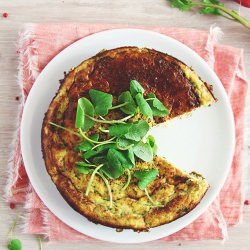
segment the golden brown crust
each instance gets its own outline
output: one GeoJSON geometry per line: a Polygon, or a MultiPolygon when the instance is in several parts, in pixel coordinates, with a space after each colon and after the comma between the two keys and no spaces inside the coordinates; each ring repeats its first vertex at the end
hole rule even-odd
{"type": "MultiPolygon", "coordinates": [[[[135,79],[139,81],[145,90],[145,94],[152,92],[161,100],[170,111],[169,117],[155,119],[156,123],[182,115],[202,106],[212,103],[215,99],[208,88],[191,69],[175,58],[157,51],[144,48],[140,49],[135,47],[124,47],[116,49],[104,51],[85,61],[65,75],[57,94],[52,101],[44,119],[42,131],[42,150],[47,170],[58,189],[65,199],[73,208],[93,222],[116,228],[130,228],[136,230],[142,230],[168,223],[184,215],[194,208],[200,201],[208,188],[207,182],[202,178],[193,174],[189,175],[175,168],[163,158],[156,157],[150,167],[159,170],[159,175],[154,182],[149,185],[148,190],[152,199],[158,202],[157,206],[153,205],[142,190],[138,189],[137,180],[132,178],[131,183],[126,190],[121,190],[126,180],[125,175],[116,180],[110,180],[110,184],[113,191],[113,208],[109,209],[109,197],[106,187],[100,177],[96,176],[87,197],[85,193],[90,176],[81,174],[75,170],[75,162],[81,157],[72,149],[79,141],[78,137],[49,124],[50,121],[74,130],[75,113],[78,97],[88,97],[88,92],[91,88],[111,93],[115,96],[128,89],[130,80],[135,79]]],[[[148,168],[149,164],[138,162],[134,170],[148,168]]],[[[119,116],[119,114],[111,113],[119,116]]]]}

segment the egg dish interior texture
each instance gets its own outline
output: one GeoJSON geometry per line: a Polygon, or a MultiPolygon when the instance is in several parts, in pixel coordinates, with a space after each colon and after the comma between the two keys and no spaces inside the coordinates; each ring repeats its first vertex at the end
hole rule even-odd
{"type": "Polygon", "coordinates": [[[213,95],[211,86],[201,80],[197,74],[189,67],[177,59],[167,54],[152,49],[133,47],[123,47],[114,49],[102,51],[69,71],[61,82],[59,90],[52,101],[44,118],[42,129],[42,150],[47,170],[58,190],[71,207],[93,222],[119,229],[132,229],[136,231],[145,231],[151,228],[171,222],[188,213],[198,204],[209,188],[207,181],[199,174],[194,172],[188,174],[174,166],[164,158],[157,155],[157,146],[153,137],[147,135],[148,130],[153,126],[184,115],[193,111],[197,108],[210,105],[217,100],[213,95]]]}

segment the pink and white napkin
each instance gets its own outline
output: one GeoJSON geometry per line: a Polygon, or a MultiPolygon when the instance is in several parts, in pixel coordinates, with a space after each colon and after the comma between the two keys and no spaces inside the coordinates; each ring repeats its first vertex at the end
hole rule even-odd
{"type": "MultiPolygon", "coordinates": [[[[231,169],[223,188],[217,198],[210,206],[207,211],[192,223],[180,231],[162,239],[163,241],[184,240],[226,239],[227,235],[227,228],[238,224],[242,216],[243,202],[242,173],[243,169],[242,164],[242,153],[244,130],[244,117],[245,103],[247,88],[247,81],[244,67],[243,54],[243,50],[218,43],[218,38],[220,31],[217,27],[213,27],[208,31],[191,29],[173,28],[161,28],[135,27],[151,30],[171,37],[185,44],[199,54],[210,66],[216,73],[220,79],[227,93],[231,103],[235,119],[236,135],[236,139],[235,152],[231,169]]],[[[39,74],[51,59],[66,47],[79,39],[100,31],[116,28],[121,28],[121,26],[100,24],[27,24],[20,33],[17,47],[17,51],[20,62],[18,79],[22,94],[22,100],[18,117],[18,127],[13,139],[12,152],[8,167],[9,177],[6,187],[6,192],[7,200],[11,203],[23,203],[25,210],[25,232],[33,234],[42,234],[46,236],[49,241],[94,241],[96,240],[78,232],[66,225],[50,212],[40,199],[34,190],[29,181],[22,158],[20,143],[19,131],[23,108],[27,97],[31,88],[39,74]]]]}

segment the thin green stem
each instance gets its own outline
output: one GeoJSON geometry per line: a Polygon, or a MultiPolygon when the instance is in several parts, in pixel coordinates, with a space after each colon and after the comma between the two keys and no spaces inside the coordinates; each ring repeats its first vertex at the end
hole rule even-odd
{"type": "MultiPolygon", "coordinates": [[[[94,164],[89,163],[89,161],[87,163],[89,164],[88,167],[96,167],[96,165],[94,164]]],[[[81,168],[81,165],[77,165],[77,164],[76,165],[77,165],[77,167],[81,168]]],[[[85,159],[85,162],[87,159],[85,159]]],[[[76,162],[77,163],[77,162],[76,162]]]]}
{"type": "Polygon", "coordinates": [[[40,236],[38,236],[39,244],[39,249],[42,250],[43,250],[42,240],[40,236]]]}
{"type": "Polygon", "coordinates": [[[104,117],[99,115],[99,116],[102,120],[106,120],[104,117]]]}
{"type": "Polygon", "coordinates": [[[127,102],[114,106],[108,109],[111,110],[115,109],[120,108],[127,105],[129,102],[127,102]]]}
{"type": "Polygon", "coordinates": [[[144,190],[146,194],[146,195],[151,202],[154,206],[155,207],[164,207],[164,205],[159,204],[152,199],[148,193],[147,189],[145,188],[144,190]]]}
{"type": "Polygon", "coordinates": [[[109,133],[109,130],[105,129],[104,129],[101,127],[99,127],[99,130],[104,133],[109,133]]]}
{"type": "Polygon", "coordinates": [[[64,130],[79,137],[82,137],[81,134],[74,131],[70,129],[64,127],[55,123],[51,122],[48,123],[54,126],[64,130]]]}
{"type": "MultiPolygon", "coordinates": [[[[101,146],[108,144],[114,144],[117,142],[109,141],[105,141],[106,143],[95,145],[96,146],[92,147],[92,151],[93,150],[101,146]]],[[[113,138],[115,138],[114,136],[113,138]]]]}
{"type": "Polygon", "coordinates": [[[146,188],[144,189],[146,190],[144,190],[148,198],[151,202],[152,204],[157,205],[155,201],[151,198],[146,188]]]}
{"type": "Polygon", "coordinates": [[[247,28],[250,29],[250,22],[241,16],[236,12],[225,7],[220,5],[210,3],[198,2],[192,2],[193,6],[208,7],[216,8],[216,9],[220,10],[225,13],[229,16],[236,20],[236,21],[240,23],[247,28]]]}
{"type": "Polygon", "coordinates": [[[125,121],[131,118],[132,117],[134,116],[132,115],[130,115],[123,118],[119,120],[107,120],[102,117],[100,118],[103,120],[97,119],[86,114],[85,115],[85,116],[94,121],[99,123],[114,124],[125,124],[125,121]]]}
{"type": "Polygon", "coordinates": [[[133,147],[134,145],[135,144],[131,144],[126,147],[120,147],[118,143],[116,141],[116,144],[117,148],[124,151],[125,150],[127,150],[133,147]]]}
{"type": "Polygon", "coordinates": [[[107,143],[108,142],[112,141],[117,137],[113,137],[108,140],[104,141],[97,141],[93,140],[86,135],[82,130],[80,127],[79,131],[81,136],[86,140],[93,144],[100,144],[102,145],[107,143]]]}
{"type": "Polygon", "coordinates": [[[106,177],[105,179],[105,177],[102,173],[98,172],[97,173],[103,180],[107,187],[110,199],[110,210],[112,208],[113,202],[112,193],[110,185],[107,179],[106,177]]]}
{"type": "Polygon", "coordinates": [[[11,226],[10,231],[8,236],[9,240],[12,240],[13,234],[14,229],[20,216],[21,215],[17,214],[11,226]]]}
{"type": "Polygon", "coordinates": [[[106,120],[100,120],[90,116],[86,114],[84,115],[93,121],[100,123],[113,124],[117,123],[124,124],[126,123],[121,119],[122,120],[110,120],[112,121],[106,120]]]}
{"type": "Polygon", "coordinates": [[[95,176],[98,171],[104,164],[99,164],[101,165],[97,166],[91,175],[90,179],[88,183],[87,189],[86,190],[85,195],[88,196],[89,192],[95,176]]]}
{"type": "Polygon", "coordinates": [[[128,176],[126,184],[123,186],[122,191],[126,189],[129,185],[131,180],[131,174],[129,169],[125,169],[125,173],[126,172],[128,176]]]}
{"type": "Polygon", "coordinates": [[[126,121],[133,117],[135,115],[130,115],[125,117],[121,119],[119,120],[121,121],[126,121]]]}

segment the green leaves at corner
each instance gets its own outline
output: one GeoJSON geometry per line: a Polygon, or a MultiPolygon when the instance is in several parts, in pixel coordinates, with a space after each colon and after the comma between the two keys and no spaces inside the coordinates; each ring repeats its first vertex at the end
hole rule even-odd
{"type": "Polygon", "coordinates": [[[94,115],[94,108],[92,104],[87,98],[83,97],[78,100],[77,110],[76,113],[75,126],[76,128],[81,129],[85,131],[89,130],[94,124],[95,122],[90,119],[86,116],[86,114],[91,117],[95,116],[94,115]]]}
{"type": "MultiPolygon", "coordinates": [[[[220,10],[211,6],[206,6],[208,7],[203,7],[200,11],[200,13],[205,14],[217,15],[221,15],[221,14],[220,10]]],[[[222,4],[217,0],[203,0],[203,3],[208,4],[215,4],[219,6],[225,6],[222,4]]]]}
{"type": "Polygon", "coordinates": [[[193,7],[193,5],[192,1],[188,0],[168,0],[171,4],[172,7],[175,7],[182,11],[186,11],[193,7]]]}
{"type": "Polygon", "coordinates": [[[96,90],[92,89],[90,89],[89,92],[90,98],[95,108],[95,111],[97,115],[104,116],[108,114],[108,110],[112,107],[113,97],[111,94],[96,90]]]}
{"type": "Polygon", "coordinates": [[[205,7],[202,7],[200,12],[203,14],[221,15],[219,8],[218,10],[218,6],[225,6],[218,0],[203,0],[199,2],[198,1],[184,0],[168,0],[173,8],[174,7],[175,7],[182,11],[186,11],[190,9],[194,6],[203,6],[205,7]],[[208,6],[205,6],[206,4],[208,6]]]}
{"type": "Polygon", "coordinates": [[[143,170],[135,171],[134,173],[134,177],[138,178],[139,180],[138,185],[141,190],[145,190],[146,187],[152,182],[153,182],[158,174],[158,170],[157,169],[154,169],[150,170],[143,170]]]}

